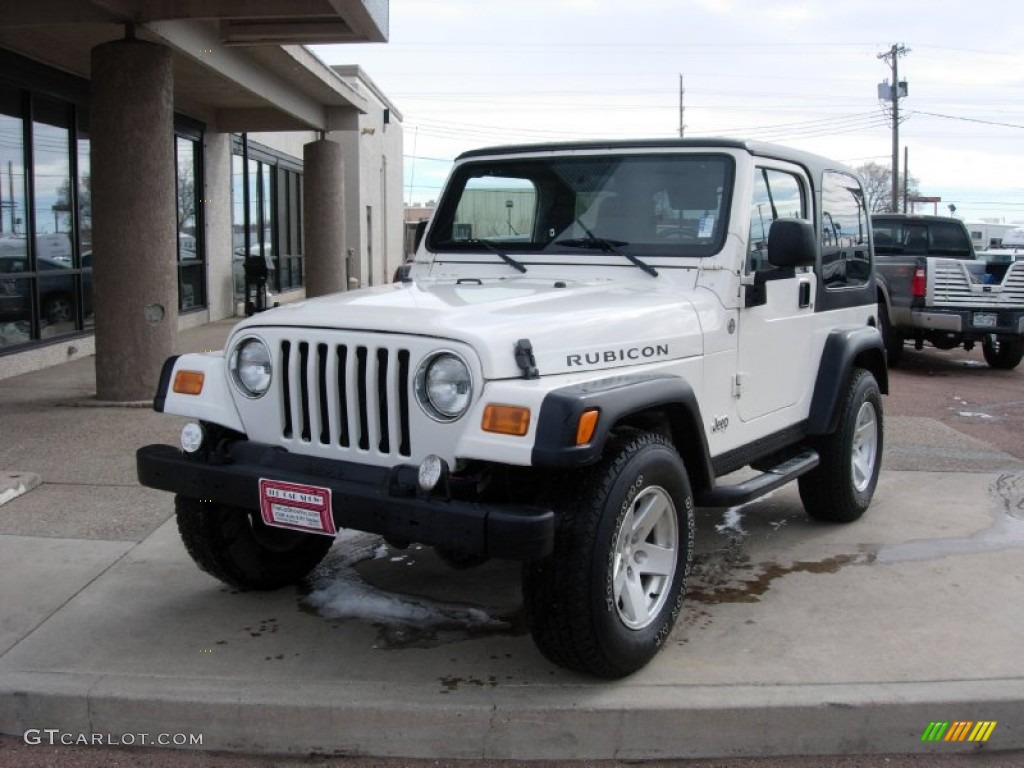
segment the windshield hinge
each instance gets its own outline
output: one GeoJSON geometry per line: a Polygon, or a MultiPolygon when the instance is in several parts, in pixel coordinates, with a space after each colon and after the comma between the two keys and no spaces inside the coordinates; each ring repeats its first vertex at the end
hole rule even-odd
{"type": "Polygon", "coordinates": [[[536,379],[540,377],[533,352],[532,345],[529,339],[521,339],[516,342],[515,349],[515,358],[517,366],[522,370],[524,379],[536,379]]]}

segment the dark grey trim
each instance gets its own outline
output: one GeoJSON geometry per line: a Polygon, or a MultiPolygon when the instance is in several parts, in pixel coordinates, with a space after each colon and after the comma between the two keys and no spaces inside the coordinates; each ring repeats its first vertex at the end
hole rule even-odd
{"type": "Polygon", "coordinates": [[[167,394],[171,385],[171,374],[179,355],[168,357],[163,364],[153,405],[154,410],[163,413],[167,394]]]}
{"type": "Polygon", "coordinates": [[[611,427],[652,409],[664,410],[672,428],[673,438],[690,474],[690,480],[695,489],[707,487],[713,483],[710,472],[711,462],[697,398],[688,382],[678,376],[640,374],[608,377],[548,392],[541,406],[531,464],[542,467],[569,468],[592,464],[601,458],[611,427]],[[582,446],[575,445],[578,420],[583,411],[597,407],[600,413],[597,428],[591,442],[582,446]]]}
{"type": "Polygon", "coordinates": [[[830,434],[836,430],[840,416],[838,408],[853,367],[865,368],[873,374],[882,393],[888,394],[888,381],[884,343],[877,328],[870,326],[854,326],[834,329],[827,338],[820,363],[808,421],[808,435],[830,434]]]}
{"type": "Polygon", "coordinates": [[[750,502],[788,483],[818,466],[820,462],[819,454],[812,449],[806,449],[801,452],[786,459],[775,465],[764,470],[760,474],[738,484],[710,488],[695,496],[695,503],[701,507],[727,508],[750,502]]]}
{"type": "Polygon", "coordinates": [[[767,457],[771,456],[799,443],[807,436],[807,421],[802,421],[793,425],[716,456],[712,460],[713,473],[716,478],[721,477],[767,457]]]}

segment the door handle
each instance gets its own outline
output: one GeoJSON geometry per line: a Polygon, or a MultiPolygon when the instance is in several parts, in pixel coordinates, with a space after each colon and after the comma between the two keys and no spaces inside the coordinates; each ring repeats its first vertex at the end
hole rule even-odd
{"type": "Polygon", "coordinates": [[[801,281],[799,284],[799,308],[806,308],[810,306],[811,286],[810,282],[806,281],[801,281]]]}

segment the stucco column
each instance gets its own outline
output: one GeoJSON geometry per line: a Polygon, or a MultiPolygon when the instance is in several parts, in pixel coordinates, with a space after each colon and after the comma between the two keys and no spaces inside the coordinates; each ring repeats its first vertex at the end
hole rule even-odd
{"type": "Polygon", "coordinates": [[[307,298],[347,290],[344,211],[344,166],[340,144],[328,139],[321,139],[304,145],[303,192],[303,227],[305,287],[307,298]]]}
{"type": "Polygon", "coordinates": [[[173,132],[173,81],[171,52],[167,48],[133,39],[98,45],[91,53],[91,154],[93,222],[93,287],[95,320],[97,397],[101,400],[126,401],[150,399],[154,395],[163,361],[175,351],[178,318],[175,167],[173,132]]]}

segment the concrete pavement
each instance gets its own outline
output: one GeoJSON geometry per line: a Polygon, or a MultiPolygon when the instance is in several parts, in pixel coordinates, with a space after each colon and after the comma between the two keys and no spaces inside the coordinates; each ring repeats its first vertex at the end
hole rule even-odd
{"type": "MultiPolygon", "coordinates": [[[[146,442],[175,442],[182,420],[138,407],[96,407],[92,357],[45,371],[0,381],[0,473],[36,473],[43,483],[0,506],[0,732],[19,736],[29,729],[56,729],[71,736],[102,734],[108,741],[140,734],[202,736],[202,749],[447,758],[644,759],[706,756],[947,752],[1024,749],[1024,611],[1024,461],[932,418],[889,413],[885,470],[872,509],[853,526],[827,526],[806,519],[794,487],[729,514],[700,510],[694,576],[683,614],[664,651],[644,670],[622,682],[600,682],[570,674],[544,661],[524,631],[516,564],[493,562],[473,571],[452,571],[425,549],[389,550],[374,538],[355,534],[339,542],[308,586],[268,594],[234,593],[195,568],[177,537],[169,495],[137,486],[133,450],[146,442]],[[920,742],[925,726],[936,720],[998,721],[987,744],[920,742]]],[[[182,334],[183,348],[219,347],[231,324],[219,323],[182,334]]]]}

